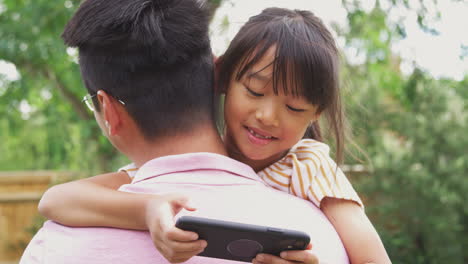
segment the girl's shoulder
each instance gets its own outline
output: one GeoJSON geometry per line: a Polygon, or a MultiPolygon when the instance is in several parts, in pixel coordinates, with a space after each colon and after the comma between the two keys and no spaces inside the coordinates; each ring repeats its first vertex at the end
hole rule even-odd
{"type": "Polygon", "coordinates": [[[330,147],[326,144],[322,142],[316,140],[310,139],[302,139],[292,147],[284,157],[273,164],[264,169],[264,171],[276,170],[280,170],[288,174],[294,173],[295,168],[305,168],[309,167],[311,172],[314,174],[319,168],[324,166],[329,167],[336,167],[336,164],[330,155],[330,147]]]}
{"type": "Polygon", "coordinates": [[[133,180],[133,179],[138,171],[138,167],[133,163],[130,163],[118,169],[119,172],[126,172],[128,174],[129,178],[133,180]]]}

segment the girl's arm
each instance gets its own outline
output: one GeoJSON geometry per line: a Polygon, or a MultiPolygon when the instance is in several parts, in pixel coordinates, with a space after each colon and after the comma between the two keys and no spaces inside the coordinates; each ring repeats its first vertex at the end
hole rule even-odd
{"type": "Polygon", "coordinates": [[[173,218],[181,209],[194,210],[196,209],[188,205],[187,198],[177,194],[157,195],[129,193],[116,191],[121,185],[131,183],[129,178],[125,172],[115,172],[53,186],[45,192],[39,204],[39,212],[50,219],[62,224],[72,226],[89,226],[112,227],[127,229],[149,230],[154,245],[165,258],[172,263],[185,261],[201,252],[206,246],[206,241],[199,240],[196,233],[182,230],[175,227],[173,218]]]}
{"type": "Polygon", "coordinates": [[[104,226],[131,229],[137,229],[142,230],[147,229],[146,224],[146,209],[148,201],[156,196],[141,194],[134,194],[116,191],[121,185],[130,183],[131,180],[125,172],[113,172],[53,186],[45,192],[39,203],[39,212],[47,218],[62,224],[72,226],[104,226]]]}
{"type": "Polygon", "coordinates": [[[340,237],[344,245],[351,263],[356,264],[373,263],[377,264],[388,263],[392,263],[378,234],[362,208],[354,202],[346,200],[326,197],[321,201],[321,208],[330,221],[334,226],[340,237]]]}

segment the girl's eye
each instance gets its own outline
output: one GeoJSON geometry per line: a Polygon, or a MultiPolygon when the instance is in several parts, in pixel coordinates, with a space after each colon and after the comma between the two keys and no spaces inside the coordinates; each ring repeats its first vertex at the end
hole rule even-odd
{"type": "Polygon", "coordinates": [[[306,110],[304,109],[300,109],[292,107],[288,105],[287,104],[288,109],[292,110],[290,111],[299,112],[303,112],[306,110]]]}
{"type": "Polygon", "coordinates": [[[264,95],[264,94],[257,93],[250,89],[251,88],[245,87],[248,92],[252,95],[256,97],[260,97],[264,95]]]}

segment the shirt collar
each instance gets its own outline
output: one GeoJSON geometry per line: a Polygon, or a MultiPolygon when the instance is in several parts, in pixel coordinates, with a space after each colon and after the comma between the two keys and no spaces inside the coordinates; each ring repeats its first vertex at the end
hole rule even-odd
{"type": "Polygon", "coordinates": [[[224,171],[245,178],[260,182],[264,184],[264,182],[255,172],[250,166],[225,156],[213,153],[199,152],[201,153],[191,153],[165,156],[153,159],[142,165],[136,174],[132,182],[133,183],[139,182],[151,178],[157,177],[161,175],[194,170],[204,170],[202,169],[224,171]]]}

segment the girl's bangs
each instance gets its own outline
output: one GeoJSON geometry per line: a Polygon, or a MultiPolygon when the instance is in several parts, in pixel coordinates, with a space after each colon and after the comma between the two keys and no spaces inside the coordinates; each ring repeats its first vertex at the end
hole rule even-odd
{"type": "Polygon", "coordinates": [[[314,41],[313,41],[302,36],[290,35],[280,38],[276,44],[276,53],[273,65],[273,88],[276,94],[280,88],[286,94],[290,94],[296,97],[303,97],[310,103],[317,106],[319,113],[328,107],[332,100],[335,89],[338,71],[335,52],[314,41]]]}
{"type": "Polygon", "coordinates": [[[279,43],[275,40],[270,39],[266,39],[253,48],[248,51],[244,57],[240,60],[238,69],[235,75],[236,80],[240,80],[262,59],[263,59],[269,49],[275,46],[276,50],[272,62],[263,68],[257,71],[258,72],[263,71],[265,67],[273,66],[272,78],[274,94],[278,94],[280,91],[286,95],[292,94],[291,95],[299,97],[307,97],[305,86],[302,82],[303,78],[303,72],[301,68],[289,54],[285,54],[288,50],[281,51],[281,43],[279,43]]]}
{"type": "Polygon", "coordinates": [[[282,93],[296,97],[303,97],[310,103],[317,106],[319,113],[327,108],[333,101],[337,81],[338,69],[337,51],[333,44],[327,45],[327,37],[309,29],[301,19],[289,18],[285,20],[276,20],[258,24],[249,28],[243,36],[242,41],[238,43],[243,55],[238,61],[234,76],[238,81],[253,68],[259,61],[265,57],[270,48],[275,47],[274,58],[269,66],[272,65],[272,86],[275,94],[282,93]]]}

